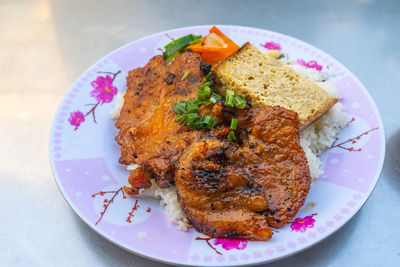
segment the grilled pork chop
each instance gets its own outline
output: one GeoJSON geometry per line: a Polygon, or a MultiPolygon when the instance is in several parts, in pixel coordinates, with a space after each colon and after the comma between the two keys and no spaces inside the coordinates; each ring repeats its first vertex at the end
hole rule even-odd
{"type": "Polygon", "coordinates": [[[134,194],[138,194],[138,189],[151,187],[150,179],[155,179],[159,187],[166,187],[173,183],[175,178],[175,169],[174,165],[185,148],[194,141],[198,140],[205,134],[201,131],[192,131],[174,121],[176,117],[173,108],[173,104],[181,100],[186,100],[190,98],[196,98],[197,86],[203,82],[203,75],[200,69],[201,57],[198,53],[186,52],[179,55],[168,68],[162,56],[153,57],[145,67],[131,71],[128,77],[128,87],[123,108],[116,124],[120,131],[116,139],[121,146],[121,152],[120,163],[125,164],[137,163],[139,167],[130,173],[129,182],[132,187],[128,192],[134,194]],[[182,76],[189,71],[190,75],[182,81],[182,76]]]}
{"type": "Polygon", "coordinates": [[[142,68],[137,68],[129,72],[127,79],[127,89],[124,98],[124,104],[121,110],[120,115],[115,125],[120,131],[119,135],[116,137],[116,141],[121,145],[121,156],[119,162],[122,164],[128,165],[136,162],[134,147],[131,144],[133,137],[129,131],[132,127],[136,127],[141,123],[146,120],[152,115],[154,110],[160,103],[162,98],[160,97],[164,92],[166,87],[165,78],[167,72],[167,68],[164,60],[162,56],[155,56],[142,68]]]}
{"type": "Polygon", "coordinates": [[[220,125],[228,125],[232,117],[239,118],[238,133],[238,143],[230,143],[220,134],[225,128],[216,129],[212,131],[210,136],[192,144],[180,158],[176,175],[176,182],[180,204],[189,219],[197,230],[213,237],[237,237],[256,240],[267,240],[273,235],[268,225],[274,227],[282,227],[288,220],[292,219],[303,204],[308,193],[311,179],[307,162],[303,151],[299,143],[299,120],[295,112],[279,107],[270,107],[248,108],[244,110],[235,110],[226,108],[221,105],[215,105],[212,109],[201,111],[207,114],[213,113],[220,125]]]}
{"type": "Polygon", "coordinates": [[[262,186],[252,186],[252,179],[247,172],[226,157],[225,151],[229,149],[229,142],[215,139],[204,139],[191,145],[182,156],[179,165],[176,180],[179,201],[189,220],[197,230],[212,237],[234,237],[258,240],[267,240],[271,238],[272,233],[268,226],[265,216],[256,212],[268,211],[268,204],[262,186]]]}

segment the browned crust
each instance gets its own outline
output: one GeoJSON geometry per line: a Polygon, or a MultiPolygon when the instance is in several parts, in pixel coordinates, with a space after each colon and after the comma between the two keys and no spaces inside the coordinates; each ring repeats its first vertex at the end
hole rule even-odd
{"type": "Polygon", "coordinates": [[[241,53],[242,50],[247,49],[250,44],[251,46],[251,43],[249,42],[247,42],[241,46],[239,49],[232,54],[216,64],[212,67],[212,71],[217,72],[218,68],[224,64],[232,57],[240,53],[241,53]]]}
{"type": "Polygon", "coordinates": [[[309,125],[311,124],[323,115],[333,107],[338,101],[338,99],[333,97],[330,97],[329,101],[326,104],[323,109],[322,109],[310,116],[305,120],[303,120],[300,124],[300,130],[304,129],[305,128],[309,125]]]}

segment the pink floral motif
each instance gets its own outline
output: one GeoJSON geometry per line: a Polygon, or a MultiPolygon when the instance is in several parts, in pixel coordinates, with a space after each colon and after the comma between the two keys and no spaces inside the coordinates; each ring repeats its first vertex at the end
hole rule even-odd
{"type": "Polygon", "coordinates": [[[317,70],[317,71],[321,71],[323,68],[322,66],[317,63],[318,62],[314,60],[308,61],[310,62],[306,62],[302,59],[298,59],[297,62],[299,64],[307,68],[313,68],[317,70]]]}
{"type": "MultiPolygon", "coordinates": [[[[354,152],[352,151],[358,152],[362,151],[362,148],[358,148],[358,149],[352,146],[353,145],[357,143],[363,136],[367,135],[371,132],[379,129],[379,127],[375,127],[368,130],[353,138],[350,138],[345,141],[338,143],[339,139],[340,138],[336,137],[335,140],[332,145],[327,149],[338,148],[352,152],[354,152]],[[348,144],[347,145],[347,146],[344,145],[348,144]]],[[[346,125],[347,126],[354,122],[355,120],[354,116],[346,125]]]]}
{"type": "Polygon", "coordinates": [[[110,75],[106,75],[105,77],[101,76],[98,76],[96,80],[91,82],[91,86],[95,89],[89,94],[102,104],[106,103],[110,103],[113,99],[114,95],[116,95],[118,91],[118,90],[113,84],[113,79],[110,75]]]}
{"type": "Polygon", "coordinates": [[[275,43],[271,41],[269,42],[264,43],[266,44],[261,44],[261,46],[269,50],[281,50],[281,47],[279,43],[275,43]]]}
{"type": "Polygon", "coordinates": [[[109,72],[97,72],[99,73],[108,74],[104,77],[99,75],[95,80],[90,83],[94,89],[94,90],[90,92],[90,96],[95,97],[98,102],[97,103],[87,104],[84,106],[93,106],[88,112],[84,114],[80,110],[70,113],[70,117],[68,120],[71,125],[75,126],[75,130],[77,130],[81,123],[85,122],[85,117],[92,114],[94,123],[97,123],[96,120],[95,112],[98,106],[106,103],[110,103],[113,99],[113,97],[117,94],[118,90],[113,84],[113,82],[117,76],[121,71],[115,73],[109,72]]]}
{"type": "Polygon", "coordinates": [[[73,130],[77,130],[81,123],[83,123],[85,120],[84,114],[80,111],[78,110],[70,113],[70,118],[68,118],[69,123],[73,126],[75,126],[75,129],[73,130]]]}
{"type": "Polygon", "coordinates": [[[318,214],[312,214],[312,215],[304,217],[305,218],[296,218],[291,224],[291,231],[301,232],[305,232],[307,228],[312,228],[314,227],[315,219],[312,217],[318,214]]]}
{"type": "Polygon", "coordinates": [[[242,250],[246,248],[247,246],[248,241],[243,239],[232,239],[218,238],[213,241],[214,245],[217,245],[221,244],[223,249],[228,250],[235,249],[242,250]]]}

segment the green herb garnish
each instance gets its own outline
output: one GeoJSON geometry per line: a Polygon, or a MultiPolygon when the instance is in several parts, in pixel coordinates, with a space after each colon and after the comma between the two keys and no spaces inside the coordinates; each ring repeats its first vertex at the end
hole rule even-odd
{"type": "Polygon", "coordinates": [[[166,62],[170,62],[171,61],[175,58],[181,53],[182,53],[187,46],[195,44],[201,42],[202,38],[202,36],[198,36],[191,34],[184,36],[171,42],[164,47],[165,51],[163,54],[163,56],[166,62]]]}
{"type": "Polygon", "coordinates": [[[238,123],[238,119],[234,118],[232,118],[230,128],[234,130],[238,129],[237,128],[238,123]]]}
{"type": "Polygon", "coordinates": [[[210,87],[206,86],[207,87],[203,87],[199,90],[197,92],[198,99],[201,101],[205,101],[209,99],[211,95],[212,90],[211,89],[210,87]]]}
{"type": "Polygon", "coordinates": [[[190,98],[187,102],[189,103],[187,104],[195,105],[199,106],[200,102],[198,99],[194,99],[190,98]]]}
{"type": "Polygon", "coordinates": [[[190,71],[186,71],[183,76],[182,75],[181,81],[185,80],[190,74],[190,71]]]}
{"type": "Polygon", "coordinates": [[[189,122],[185,125],[190,129],[200,129],[204,128],[204,122],[201,121],[201,120],[197,120],[199,121],[189,122]]]}
{"type": "Polygon", "coordinates": [[[187,105],[186,101],[179,101],[181,102],[176,102],[173,106],[174,111],[178,114],[181,115],[185,114],[186,113],[187,113],[186,107],[187,105]]]}
{"type": "Polygon", "coordinates": [[[197,113],[199,109],[199,105],[197,104],[187,104],[186,109],[188,113],[197,113]]]}
{"type": "MultiPolygon", "coordinates": [[[[198,85],[199,90],[197,92],[197,99],[192,98],[185,101],[180,101],[174,104],[173,107],[176,114],[176,121],[182,125],[186,125],[189,129],[212,129],[218,124],[213,117],[206,115],[200,118],[199,111],[200,104],[206,106],[223,100],[226,107],[244,109],[247,102],[243,96],[237,95],[231,90],[226,90],[226,96],[224,100],[224,97],[212,91],[213,82],[209,80],[212,74],[211,70],[203,79],[204,82],[198,85]]],[[[230,128],[232,129],[229,133],[227,137],[230,143],[237,138],[234,131],[238,128],[238,119],[232,117],[230,128]]],[[[184,73],[181,79],[182,80],[186,79],[191,72],[188,71],[184,73]]]]}
{"type": "Polygon", "coordinates": [[[210,78],[212,74],[211,70],[204,78],[203,76],[203,81],[208,81],[209,77],[210,78]]]}
{"type": "Polygon", "coordinates": [[[213,103],[211,100],[204,100],[206,101],[201,101],[200,104],[206,106],[207,106],[213,103]]]}
{"type": "Polygon", "coordinates": [[[202,84],[198,85],[198,88],[201,89],[205,87],[211,87],[211,82],[207,81],[203,82],[202,84]]]}
{"type": "Polygon", "coordinates": [[[235,107],[240,109],[244,109],[246,105],[247,102],[243,96],[239,95],[237,97],[236,95],[235,102],[235,107]]]}
{"type": "Polygon", "coordinates": [[[229,142],[233,142],[231,141],[236,140],[236,137],[234,131],[230,131],[227,137],[229,142]]]}
{"type": "Polygon", "coordinates": [[[198,113],[188,113],[187,112],[186,117],[187,122],[195,122],[199,120],[200,118],[198,113]]]}
{"type": "Polygon", "coordinates": [[[222,101],[223,99],[223,97],[213,92],[210,98],[210,100],[214,103],[219,102],[217,101],[222,101]]]}
{"type": "Polygon", "coordinates": [[[202,117],[202,121],[204,122],[206,127],[209,129],[213,129],[217,124],[217,122],[210,116],[207,115],[202,117]]]}
{"type": "Polygon", "coordinates": [[[186,123],[186,119],[185,115],[183,115],[177,114],[176,117],[176,122],[180,124],[184,124],[186,123]]]}
{"type": "Polygon", "coordinates": [[[233,91],[228,89],[227,91],[226,89],[226,93],[225,106],[228,107],[233,107],[231,108],[235,107],[235,102],[234,93],[233,91]]]}

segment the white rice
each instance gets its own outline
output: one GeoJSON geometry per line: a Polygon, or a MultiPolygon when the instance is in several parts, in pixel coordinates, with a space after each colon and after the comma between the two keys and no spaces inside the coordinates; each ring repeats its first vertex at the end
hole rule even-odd
{"type": "Polygon", "coordinates": [[[117,120],[120,115],[120,112],[123,106],[124,102],[124,93],[118,93],[115,97],[115,104],[113,108],[110,113],[110,115],[113,120],[117,120]]]}
{"type": "MultiPolygon", "coordinates": [[[[325,114],[315,122],[301,131],[300,138],[300,142],[308,161],[311,176],[313,180],[318,178],[323,172],[320,168],[321,162],[318,156],[329,147],[331,146],[337,133],[344,127],[349,120],[348,114],[342,110],[343,104],[337,103],[325,114]]],[[[159,198],[161,206],[165,208],[166,217],[168,221],[176,224],[178,230],[185,231],[190,227],[184,213],[181,208],[177,198],[177,190],[175,185],[168,188],[160,188],[153,180],[150,188],[140,190],[140,196],[148,197],[159,198]]],[[[336,88],[332,82],[326,79],[331,75],[325,71],[318,72],[314,69],[309,69],[297,64],[290,64],[291,67],[301,76],[309,79],[316,83],[333,97],[340,98],[336,88]]],[[[115,120],[119,117],[124,101],[123,94],[119,92],[116,98],[115,105],[111,113],[111,117],[115,120]]],[[[135,163],[127,166],[127,170],[132,170],[138,167],[135,163]]]]}
{"type": "MultiPolygon", "coordinates": [[[[320,169],[321,162],[318,156],[329,147],[330,147],[333,142],[335,137],[339,132],[347,123],[349,120],[348,114],[342,110],[343,106],[341,103],[337,103],[327,112],[316,121],[301,131],[300,136],[300,142],[308,161],[311,176],[313,180],[324,172],[320,169]]],[[[298,64],[291,64],[290,66],[301,76],[309,79],[317,84],[330,95],[337,98],[341,98],[341,96],[337,90],[333,82],[328,79],[330,75],[328,72],[324,71],[319,72],[314,69],[307,68],[298,64]]]]}
{"type": "Polygon", "coordinates": [[[178,230],[185,231],[190,227],[189,223],[178,201],[177,194],[177,190],[176,186],[171,186],[167,188],[161,188],[156,184],[154,180],[152,180],[152,186],[147,189],[140,189],[140,196],[151,197],[156,198],[160,198],[160,204],[165,210],[166,217],[168,221],[176,224],[178,230]]]}

